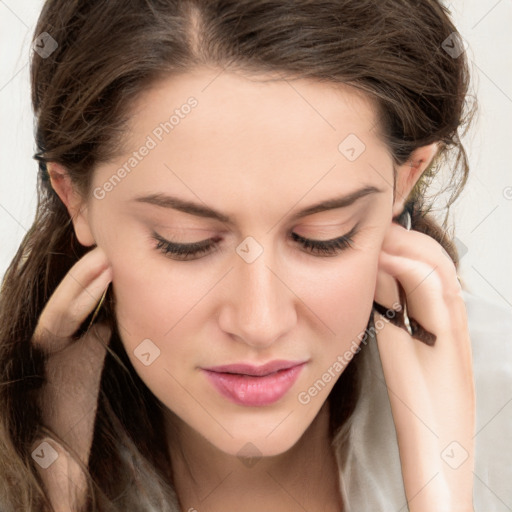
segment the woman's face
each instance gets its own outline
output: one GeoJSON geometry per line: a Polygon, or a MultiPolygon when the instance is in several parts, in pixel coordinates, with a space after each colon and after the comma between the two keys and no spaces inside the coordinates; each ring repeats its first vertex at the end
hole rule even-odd
{"type": "Polygon", "coordinates": [[[113,268],[113,289],[117,302],[116,313],[122,340],[135,369],[154,395],[175,414],[182,428],[195,430],[220,450],[234,455],[250,442],[263,455],[275,455],[292,448],[312,422],[360,342],[371,313],[380,249],[393,212],[393,170],[391,156],[377,134],[374,106],[349,88],[305,80],[265,82],[231,73],[205,69],[161,81],[137,102],[124,155],[95,170],[92,195],[85,210],[92,237],[108,256],[113,268]],[[271,377],[236,377],[203,370],[215,366],[239,364],[258,366],[277,360],[288,361],[287,367],[305,363],[271,377]],[[294,237],[323,241],[351,234],[352,244],[324,253],[294,237]],[[165,254],[165,240],[178,244],[213,243],[194,256],[165,254]],[[363,189],[367,192],[343,207],[340,199],[363,189]]]}

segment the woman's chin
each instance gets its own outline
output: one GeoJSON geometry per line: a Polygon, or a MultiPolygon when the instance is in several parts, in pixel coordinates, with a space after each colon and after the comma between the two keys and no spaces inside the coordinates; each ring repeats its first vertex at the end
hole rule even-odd
{"type": "Polygon", "coordinates": [[[266,438],[267,434],[261,433],[254,433],[254,435],[235,438],[228,441],[224,440],[209,440],[217,449],[228,455],[235,456],[241,459],[241,461],[249,465],[261,458],[278,456],[290,450],[297,442],[301,436],[292,436],[286,435],[282,436],[278,436],[274,439],[270,439],[266,438]]]}

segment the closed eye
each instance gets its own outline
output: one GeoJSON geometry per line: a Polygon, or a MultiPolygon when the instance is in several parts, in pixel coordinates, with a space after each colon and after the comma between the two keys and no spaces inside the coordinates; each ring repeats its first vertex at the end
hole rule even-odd
{"type": "MultiPolygon", "coordinates": [[[[163,253],[169,258],[180,261],[189,261],[198,259],[203,255],[212,252],[217,249],[221,238],[217,237],[197,242],[185,244],[175,243],[165,239],[155,232],[153,232],[152,237],[157,243],[155,248],[163,253]]],[[[358,228],[358,224],[348,233],[335,239],[323,240],[317,240],[305,238],[293,232],[290,234],[290,238],[301,246],[307,252],[313,255],[326,257],[335,256],[347,249],[353,247],[354,238],[357,233],[358,228]]]]}

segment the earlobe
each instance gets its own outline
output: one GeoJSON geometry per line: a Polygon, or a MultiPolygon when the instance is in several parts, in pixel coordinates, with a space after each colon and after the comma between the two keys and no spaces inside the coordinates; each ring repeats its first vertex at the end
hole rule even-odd
{"type": "Polygon", "coordinates": [[[397,216],[401,213],[410,194],[415,185],[423,173],[429,166],[435,157],[438,151],[438,143],[434,143],[429,145],[418,148],[413,152],[407,162],[397,168],[396,188],[392,214],[393,218],[397,216]]]}
{"type": "Polygon", "coordinates": [[[73,185],[66,169],[60,165],[54,162],[48,162],[47,167],[52,187],[66,207],[71,218],[77,238],[80,244],[87,247],[95,245],[95,240],[90,228],[87,209],[83,199],[73,185]]]}

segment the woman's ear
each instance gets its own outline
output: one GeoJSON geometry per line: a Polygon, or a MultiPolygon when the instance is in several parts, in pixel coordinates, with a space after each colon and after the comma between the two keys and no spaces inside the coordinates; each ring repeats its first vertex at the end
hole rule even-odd
{"type": "Polygon", "coordinates": [[[73,185],[66,169],[55,162],[48,162],[47,167],[52,187],[66,207],[71,217],[77,238],[80,244],[87,247],[95,245],[95,240],[90,228],[87,208],[82,197],[78,194],[73,185]]]}
{"type": "Polygon", "coordinates": [[[397,168],[397,175],[395,187],[395,194],[392,217],[394,218],[399,215],[403,210],[410,193],[423,173],[429,166],[436,155],[438,151],[438,143],[434,143],[429,145],[418,148],[413,152],[407,162],[397,168]]]}

